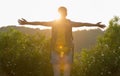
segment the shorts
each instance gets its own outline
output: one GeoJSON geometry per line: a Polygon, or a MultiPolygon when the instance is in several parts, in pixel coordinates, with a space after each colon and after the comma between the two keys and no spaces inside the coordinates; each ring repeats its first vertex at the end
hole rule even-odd
{"type": "Polygon", "coordinates": [[[54,64],[66,63],[71,64],[73,63],[73,51],[72,50],[67,54],[63,56],[65,57],[61,58],[60,56],[57,52],[53,51],[51,53],[51,63],[54,64]]]}

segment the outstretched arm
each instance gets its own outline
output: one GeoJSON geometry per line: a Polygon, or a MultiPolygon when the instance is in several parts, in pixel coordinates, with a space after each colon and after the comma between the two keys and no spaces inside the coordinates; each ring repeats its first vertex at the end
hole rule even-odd
{"type": "Polygon", "coordinates": [[[103,24],[100,23],[102,22],[95,23],[97,24],[88,23],[84,23],[76,22],[72,22],[72,27],[77,27],[88,26],[89,27],[93,26],[97,26],[101,28],[104,28],[106,26],[103,24]]]}
{"type": "Polygon", "coordinates": [[[52,22],[29,22],[26,20],[22,18],[23,19],[18,19],[18,23],[21,25],[40,25],[47,26],[51,26],[52,22]]]}

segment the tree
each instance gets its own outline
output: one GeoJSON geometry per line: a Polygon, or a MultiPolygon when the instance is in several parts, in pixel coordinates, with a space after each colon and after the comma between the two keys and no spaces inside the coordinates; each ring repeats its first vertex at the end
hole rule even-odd
{"type": "Polygon", "coordinates": [[[120,18],[116,17],[115,17],[110,21],[109,26],[109,28],[105,31],[104,35],[98,39],[97,45],[90,50],[84,50],[80,53],[76,55],[73,73],[76,75],[74,76],[120,76],[120,48],[120,23],[119,25],[120,21],[120,18]]]}
{"type": "Polygon", "coordinates": [[[39,33],[33,35],[27,34],[25,34],[19,31],[12,28],[11,28],[6,31],[0,32],[0,65],[2,69],[2,71],[3,71],[9,76],[52,76],[52,71],[50,63],[50,58],[49,60],[50,53],[49,40],[46,39],[45,36],[44,36],[39,33]]]}

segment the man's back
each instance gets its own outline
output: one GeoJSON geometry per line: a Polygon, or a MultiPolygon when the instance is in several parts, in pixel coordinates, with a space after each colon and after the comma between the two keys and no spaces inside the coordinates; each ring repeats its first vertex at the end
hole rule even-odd
{"type": "Polygon", "coordinates": [[[73,40],[72,35],[72,28],[70,20],[66,19],[62,19],[64,20],[56,20],[53,22],[52,31],[52,40],[53,48],[54,48],[59,45],[65,46],[68,47],[72,47],[73,46],[72,41],[73,40]]]}

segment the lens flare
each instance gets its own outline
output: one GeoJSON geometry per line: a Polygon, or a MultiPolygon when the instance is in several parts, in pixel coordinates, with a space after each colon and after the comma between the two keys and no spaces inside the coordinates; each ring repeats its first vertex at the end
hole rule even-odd
{"type": "Polygon", "coordinates": [[[64,47],[61,45],[58,47],[61,49],[64,47]]]}
{"type": "Polygon", "coordinates": [[[64,54],[63,50],[60,55],[61,58],[63,58],[64,54]]]}

